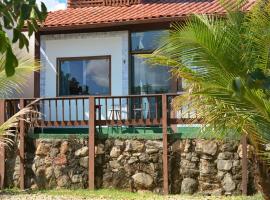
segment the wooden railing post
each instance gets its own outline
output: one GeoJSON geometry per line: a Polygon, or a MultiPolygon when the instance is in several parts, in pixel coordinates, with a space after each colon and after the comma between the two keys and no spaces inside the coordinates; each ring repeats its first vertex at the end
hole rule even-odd
{"type": "MultiPolygon", "coordinates": [[[[4,145],[1,145],[0,143],[0,189],[3,189],[4,187],[5,168],[5,149],[4,145]]],[[[4,123],[5,121],[5,100],[0,100],[0,125],[4,123]]]]}
{"type": "Polygon", "coordinates": [[[90,97],[89,98],[89,140],[88,144],[89,148],[89,181],[88,179],[89,184],[89,188],[90,190],[94,190],[95,188],[95,170],[94,172],[95,164],[95,134],[96,122],[95,124],[96,118],[95,99],[96,98],[92,96],[90,97]]]}
{"type": "Polygon", "coordinates": [[[163,94],[162,97],[162,121],[163,139],[163,191],[165,195],[167,195],[169,191],[168,190],[168,184],[169,186],[168,179],[168,139],[167,130],[168,126],[167,103],[167,95],[163,94]]]}
{"type": "MultiPolygon", "coordinates": [[[[20,129],[19,136],[19,144],[20,142],[19,148],[20,166],[20,189],[23,190],[25,189],[25,167],[24,169],[25,163],[25,124],[24,117],[26,117],[22,115],[19,124],[19,131],[20,129]]],[[[20,105],[19,103],[20,109],[20,110],[24,108],[25,107],[25,103],[24,99],[20,99],[20,105]]]]}
{"type": "Polygon", "coordinates": [[[242,146],[242,195],[247,195],[248,176],[248,164],[247,147],[247,136],[245,135],[243,135],[241,140],[242,146]]]}

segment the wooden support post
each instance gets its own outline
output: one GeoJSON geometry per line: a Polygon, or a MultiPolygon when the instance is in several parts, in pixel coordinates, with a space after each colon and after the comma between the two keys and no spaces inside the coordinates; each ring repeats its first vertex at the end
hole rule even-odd
{"type": "Polygon", "coordinates": [[[166,196],[169,193],[168,188],[169,183],[168,182],[168,134],[167,136],[168,121],[167,116],[168,118],[167,111],[167,97],[164,93],[162,96],[162,121],[163,139],[163,191],[166,196]]]}
{"type": "Polygon", "coordinates": [[[244,135],[242,137],[242,195],[247,195],[248,176],[248,164],[247,147],[247,137],[248,136],[244,135]]]}
{"type": "MultiPolygon", "coordinates": [[[[5,149],[4,145],[1,145],[0,143],[0,189],[3,189],[4,187],[5,170],[5,149]]],[[[0,112],[1,110],[0,117],[0,125],[4,123],[5,121],[5,100],[0,100],[0,112]]]]}
{"type": "Polygon", "coordinates": [[[1,145],[0,143],[0,189],[3,189],[4,187],[5,169],[5,149],[4,145],[1,145]]]}
{"type": "MultiPolygon", "coordinates": [[[[23,120],[20,120],[19,125],[20,130],[19,137],[19,141],[20,143],[19,148],[20,166],[20,189],[23,190],[25,189],[25,167],[24,169],[25,163],[25,121],[23,120]]],[[[25,105],[24,99],[20,99],[20,109],[22,109],[26,106],[25,105]]],[[[25,116],[22,115],[21,118],[24,119],[25,116]]]]}
{"type": "Polygon", "coordinates": [[[93,97],[89,97],[89,143],[88,141],[89,148],[89,181],[88,179],[89,184],[89,188],[90,190],[94,190],[95,188],[95,170],[94,172],[95,166],[95,134],[96,122],[95,124],[96,118],[95,99],[95,97],[91,96],[93,97]]]}

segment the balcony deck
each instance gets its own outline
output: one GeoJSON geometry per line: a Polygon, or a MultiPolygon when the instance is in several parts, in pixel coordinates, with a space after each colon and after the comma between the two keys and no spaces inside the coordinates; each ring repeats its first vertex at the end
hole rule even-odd
{"type": "MultiPolygon", "coordinates": [[[[163,142],[163,190],[164,194],[168,194],[169,189],[168,178],[168,134],[173,125],[179,125],[200,124],[204,121],[199,118],[196,112],[188,108],[192,105],[185,105],[176,110],[171,107],[174,100],[179,94],[158,94],[156,95],[141,95],[119,96],[78,96],[49,98],[29,99],[10,99],[0,100],[0,107],[3,112],[0,113],[0,123],[2,123],[21,109],[28,106],[33,112],[21,117],[18,129],[19,135],[20,177],[20,188],[25,189],[24,177],[25,173],[25,139],[28,135],[30,129],[39,130],[51,130],[58,131],[62,129],[74,129],[86,131],[88,137],[89,155],[89,189],[95,189],[95,135],[101,132],[105,128],[111,128],[115,127],[127,130],[135,127],[154,128],[158,128],[160,133],[160,138],[163,142]]],[[[242,158],[242,186],[247,189],[247,146],[246,137],[243,137],[242,142],[243,155],[242,158]]],[[[0,167],[0,188],[3,186],[4,168],[5,170],[4,161],[0,167]]],[[[5,160],[5,149],[0,144],[0,160],[5,160]]],[[[131,131],[122,131],[121,135],[127,134],[131,131]]]]}
{"type": "MultiPolygon", "coordinates": [[[[3,122],[24,107],[29,107],[33,112],[22,117],[18,126],[20,145],[19,150],[20,158],[20,176],[24,177],[25,172],[24,162],[25,158],[25,138],[31,129],[35,130],[52,129],[59,130],[59,128],[82,128],[87,129],[88,133],[89,157],[89,188],[94,189],[95,144],[95,135],[103,129],[106,128],[118,127],[127,129],[136,127],[153,128],[159,128],[163,145],[163,185],[164,193],[168,195],[168,130],[171,125],[182,124],[200,123],[203,121],[197,117],[197,113],[187,108],[191,105],[182,106],[181,109],[175,110],[172,107],[172,103],[177,94],[158,94],[156,95],[141,95],[119,96],[77,96],[33,99],[12,99],[0,100],[0,106],[4,111],[0,116],[0,121],[3,122]]],[[[24,178],[20,179],[20,188],[24,190],[24,178]]]]}

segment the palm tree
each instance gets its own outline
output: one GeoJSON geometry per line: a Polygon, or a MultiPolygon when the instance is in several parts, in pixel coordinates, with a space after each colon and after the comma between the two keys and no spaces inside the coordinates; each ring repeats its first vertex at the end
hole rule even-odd
{"type": "MultiPolygon", "coordinates": [[[[19,65],[15,70],[14,76],[7,77],[5,71],[5,57],[3,54],[0,58],[0,98],[3,99],[7,98],[14,97],[14,95],[19,95],[23,93],[22,88],[27,87],[27,81],[29,77],[32,73],[38,69],[38,68],[30,58],[23,54],[18,54],[17,57],[19,61],[19,65]]],[[[17,134],[18,128],[18,124],[21,119],[21,116],[28,114],[32,112],[30,106],[22,109],[17,113],[13,116],[9,118],[6,122],[0,125],[0,145],[8,145],[14,142],[13,137],[17,134]]]]}
{"type": "Polygon", "coordinates": [[[148,57],[150,63],[171,66],[174,74],[183,78],[187,82],[186,93],[175,100],[173,104],[177,107],[189,103],[193,104],[192,109],[196,109],[199,113],[199,117],[204,119],[204,129],[211,130],[218,135],[225,137],[229,134],[240,135],[246,135],[249,140],[255,148],[257,161],[258,183],[265,199],[270,200],[270,188],[269,165],[265,169],[265,163],[269,162],[270,152],[266,152],[265,146],[270,143],[270,135],[268,131],[270,127],[270,32],[270,3],[267,1],[258,1],[247,14],[243,9],[250,6],[248,1],[243,1],[234,5],[230,4],[230,8],[223,4],[227,14],[223,17],[204,15],[196,15],[187,20],[184,24],[173,24],[172,29],[168,37],[164,39],[161,47],[148,57]]]}

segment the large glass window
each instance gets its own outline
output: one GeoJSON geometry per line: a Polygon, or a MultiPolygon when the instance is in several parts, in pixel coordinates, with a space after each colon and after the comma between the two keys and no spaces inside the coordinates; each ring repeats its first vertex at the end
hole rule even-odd
{"type": "Polygon", "coordinates": [[[86,58],[58,59],[58,72],[59,76],[58,83],[58,93],[60,96],[73,95],[106,95],[110,94],[110,56],[104,57],[92,57],[86,58]]]}
{"type": "Polygon", "coordinates": [[[172,84],[171,73],[169,72],[170,68],[163,66],[150,66],[146,63],[144,59],[139,57],[136,55],[132,55],[133,69],[132,67],[133,81],[133,93],[136,94],[144,94],[165,93],[172,92],[172,84]]]}
{"type": "Polygon", "coordinates": [[[166,30],[159,30],[155,31],[137,32],[133,32],[131,35],[131,48],[132,52],[145,51],[152,51],[158,47],[162,39],[162,37],[166,37],[167,34],[168,36],[168,31],[166,30]]]}
{"type": "Polygon", "coordinates": [[[170,68],[165,66],[151,66],[150,64],[146,63],[144,59],[139,56],[143,54],[151,53],[158,47],[161,42],[162,37],[166,37],[165,36],[170,33],[166,30],[158,30],[154,31],[140,32],[135,32],[131,34],[131,48],[132,60],[131,79],[132,77],[131,86],[131,92],[134,94],[148,94],[163,93],[176,92],[177,88],[177,81],[171,77],[170,68]]]}

